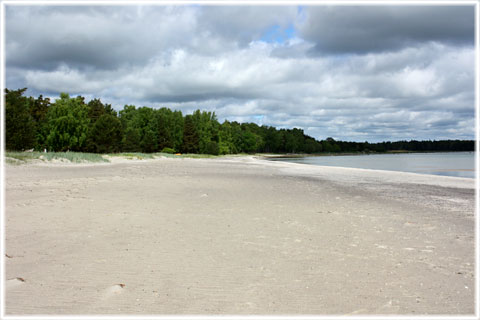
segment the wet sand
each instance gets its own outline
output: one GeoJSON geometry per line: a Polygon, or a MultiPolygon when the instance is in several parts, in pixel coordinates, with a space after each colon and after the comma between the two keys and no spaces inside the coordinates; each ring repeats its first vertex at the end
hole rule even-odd
{"type": "Polygon", "coordinates": [[[473,179],[420,175],[407,173],[313,166],[269,161],[246,157],[226,159],[160,159],[149,161],[117,161],[111,164],[73,165],[62,164],[6,166],[5,243],[5,302],[7,315],[56,314],[244,314],[268,315],[305,314],[329,315],[396,314],[409,315],[432,314],[474,314],[475,187],[473,179]]]}

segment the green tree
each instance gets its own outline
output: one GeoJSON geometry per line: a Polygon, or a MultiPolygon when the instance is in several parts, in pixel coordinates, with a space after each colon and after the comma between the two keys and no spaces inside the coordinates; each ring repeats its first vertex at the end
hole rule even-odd
{"type": "Polygon", "coordinates": [[[126,105],[123,110],[120,111],[120,120],[124,129],[125,135],[123,141],[125,151],[132,151],[153,152],[158,150],[158,140],[157,133],[158,129],[157,124],[157,119],[155,116],[155,112],[153,109],[146,107],[137,108],[133,106],[126,105]]]}
{"type": "MultiPolygon", "coordinates": [[[[86,143],[85,150],[92,152],[96,152],[97,148],[97,144],[98,138],[97,140],[95,136],[98,132],[93,130],[94,127],[99,118],[100,118],[104,115],[108,115],[112,116],[116,118],[117,112],[112,109],[111,105],[103,104],[100,99],[92,99],[87,105],[88,110],[89,128],[88,132],[89,132],[86,143]]],[[[105,122],[100,125],[105,125],[105,122]]],[[[112,117],[108,119],[113,119],[112,117]]],[[[103,147],[100,148],[103,149],[103,147]]]]}
{"type": "Polygon", "coordinates": [[[137,152],[141,151],[140,144],[140,130],[130,126],[125,130],[124,136],[122,142],[122,149],[123,151],[132,152],[137,152]]]}
{"type": "Polygon", "coordinates": [[[177,150],[181,150],[183,142],[183,132],[184,122],[183,117],[181,111],[172,111],[167,108],[162,108],[155,111],[157,112],[155,114],[157,120],[157,124],[158,150],[162,150],[165,148],[171,148],[177,150]]]}
{"type": "Polygon", "coordinates": [[[279,152],[281,147],[282,141],[282,137],[280,133],[273,127],[264,127],[265,133],[264,137],[265,145],[264,151],[267,152],[279,152]]]}
{"type": "Polygon", "coordinates": [[[174,111],[172,115],[172,132],[171,134],[173,142],[173,148],[178,151],[182,149],[183,145],[183,141],[184,119],[181,111],[174,111]]]}
{"type": "Polygon", "coordinates": [[[182,152],[187,153],[197,153],[198,151],[199,140],[197,130],[192,115],[186,115],[184,120],[183,141],[183,145],[182,152]]]}
{"type": "Polygon", "coordinates": [[[150,153],[156,151],[157,147],[157,137],[156,132],[149,128],[146,128],[143,135],[140,145],[143,153],[144,152],[150,153]]]}
{"type": "Polygon", "coordinates": [[[232,126],[229,122],[225,120],[223,124],[221,124],[219,132],[219,154],[231,154],[238,153],[237,147],[236,147],[234,142],[232,126]]]}
{"type": "Polygon", "coordinates": [[[215,141],[209,141],[206,146],[205,153],[205,154],[218,155],[219,155],[219,146],[217,142],[215,141]]]}
{"type": "Polygon", "coordinates": [[[230,129],[232,140],[235,147],[236,152],[244,152],[243,147],[243,139],[242,141],[243,136],[243,132],[241,126],[238,122],[234,121],[230,123],[231,128],[230,129]]]}
{"type": "Polygon", "coordinates": [[[100,117],[106,113],[104,104],[102,103],[100,99],[93,99],[87,104],[88,110],[88,117],[93,125],[100,117]]]}
{"type": "Polygon", "coordinates": [[[150,108],[146,107],[140,107],[137,111],[133,120],[134,127],[140,129],[140,145],[142,152],[153,152],[158,150],[158,142],[157,131],[158,133],[157,123],[154,114],[154,110],[150,108]]]}
{"type": "Polygon", "coordinates": [[[307,153],[317,153],[322,151],[322,147],[320,143],[313,138],[311,137],[307,137],[304,144],[304,151],[307,153]]]}
{"type": "Polygon", "coordinates": [[[34,147],[36,142],[34,121],[29,111],[28,100],[27,98],[23,96],[27,88],[22,88],[24,89],[12,90],[5,89],[5,142],[7,150],[22,150],[34,147]]]}
{"type": "Polygon", "coordinates": [[[132,152],[136,152],[140,151],[140,143],[141,139],[140,130],[134,126],[134,119],[136,115],[137,111],[135,105],[125,105],[123,109],[119,113],[119,118],[121,122],[124,134],[122,141],[122,151],[132,152]]]}
{"type": "Polygon", "coordinates": [[[303,131],[303,130],[295,128],[291,130],[287,130],[285,136],[285,146],[286,152],[296,153],[300,152],[304,150],[304,141],[305,137],[303,131]]]}
{"type": "Polygon", "coordinates": [[[107,153],[116,152],[120,151],[123,134],[122,133],[123,128],[119,119],[111,114],[102,114],[97,120],[92,127],[91,132],[92,141],[94,148],[94,152],[103,153],[107,153]]]}
{"type": "Polygon", "coordinates": [[[208,112],[204,111],[196,110],[192,116],[198,136],[198,152],[207,154],[213,151],[218,153],[219,129],[220,125],[218,121],[214,112],[208,112]]]}
{"type": "Polygon", "coordinates": [[[129,125],[131,125],[137,111],[135,106],[133,105],[125,105],[123,109],[119,113],[119,117],[122,124],[123,129],[126,130],[129,125]]]}
{"type": "Polygon", "coordinates": [[[164,108],[155,111],[156,122],[157,120],[157,125],[158,149],[161,150],[165,148],[173,148],[174,146],[173,133],[174,135],[173,128],[174,125],[173,120],[173,113],[170,109],[164,108]]]}
{"type": "Polygon", "coordinates": [[[34,120],[29,112],[28,99],[23,96],[27,88],[11,91],[5,88],[5,122],[6,150],[20,150],[29,149],[35,146],[36,142],[36,136],[34,120]]]}
{"type": "Polygon", "coordinates": [[[256,151],[257,147],[257,140],[259,137],[255,134],[250,131],[246,130],[245,130],[242,135],[242,151],[249,153],[252,153],[256,151]]]}
{"type": "Polygon", "coordinates": [[[69,150],[74,151],[83,151],[86,141],[88,133],[89,120],[87,116],[88,110],[81,97],[71,98],[65,93],[61,93],[60,98],[56,100],[49,109],[47,113],[48,129],[48,134],[46,140],[46,144],[49,150],[58,151],[65,151],[69,150]]]}
{"type": "Polygon", "coordinates": [[[43,150],[46,146],[46,140],[48,133],[48,123],[46,118],[48,110],[51,104],[49,98],[45,98],[41,95],[36,99],[30,96],[29,101],[29,105],[30,113],[33,119],[35,128],[36,138],[36,145],[35,149],[39,150],[43,150]]]}

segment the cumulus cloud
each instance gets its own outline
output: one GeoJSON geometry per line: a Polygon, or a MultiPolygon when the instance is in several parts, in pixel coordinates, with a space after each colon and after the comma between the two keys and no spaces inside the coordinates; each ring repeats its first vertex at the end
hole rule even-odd
{"type": "Polygon", "coordinates": [[[25,6],[6,5],[6,79],[8,88],[29,87],[29,94],[54,96],[62,92],[89,97],[98,97],[120,109],[126,104],[177,109],[187,113],[199,108],[216,112],[220,120],[247,122],[286,128],[304,128],[306,133],[319,139],[331,136],[337,139],[363,141],[410,139],[474,138],[474,86],[473,7],[367,6],[363,7],[225,6],[25,6]],[[288,37],[274,40],[264,36],[272,30],[287,30],[288,37]],[[440,20],[448,16],[448,23],[440,25],[440,20]]]}

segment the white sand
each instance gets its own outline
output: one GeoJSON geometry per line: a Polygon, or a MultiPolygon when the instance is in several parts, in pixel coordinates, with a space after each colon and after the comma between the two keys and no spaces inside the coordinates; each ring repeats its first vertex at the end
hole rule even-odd
{"type": "Polygon", "coordinates": [[[110,164],[88,165],[26,165],[6,167],[6,281],[6,314],[443,314],[474,314],[474,221],[475,193],[473,180],[392,172],[312,166],[268,161],[246,157],[226,159],[158,159],[151,161],[120,161],[110,164]]]}

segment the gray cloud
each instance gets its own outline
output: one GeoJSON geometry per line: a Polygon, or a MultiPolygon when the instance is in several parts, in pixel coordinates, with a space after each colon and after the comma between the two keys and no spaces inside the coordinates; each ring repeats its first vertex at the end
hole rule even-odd
{"type": "Polygon", "coordinates": [[[267,28],[274,26],[285,28],[296,18],[298,9],[294,6],[280,6],[276,7],[270,6],[210,6],[201,8],[199,18],[199,27],[203,30],[207,30],[211,35],[218,36],[227,41],[233,41],[237,43],[242,47],[247,45],[252,41],[258,40],[265,32],[267,28]]]}
{"type": "Polygon", "coordinates": [[[456,45],[474,45],[474,29],[475,25],[474,6],[375,6],[314,6],[306,8],[306,19],[298,24],[303,38],[316,44],[313,51],[319,53],[335,54],[342,53],[359,53],[394,51],[406,47],[413,47],[426,42],[437,42],[456,45]]]}
{"type": "Polygon", "coordinates": [[[114,69],[124,65],[144,65],[152,58],[179,47],[191,47],[197,52],[202,50],[202,46],[215,47],[214,40],[200,38],[196,43],[192,43],[190,35],[196,33],[197,9],[190,7],[171,7],[155,6],[145,7],[123,6],[104,7],[100,6],[60,7],[55,6],[29,7],[7,6],[6,39],[6,60],[9,65],[32,67],[38,69],[51,70],[63,64],[78,68],[114,69]]]}
{"type": "Polygon", "coordinates": [[[8,5],[6,13],[6,81],[9,88],[29,87],[28,94],[55,97],[61,92],[93,98],[99,97],[119,110],[126,104],[177,109],[189,113],[196,109],[215,111],[220,120],[251,122],[283,128],[301,127],[309,135],[322,139],[330,136],[337,139],[363,141],[410,139],[474,138],[474,53],[469,7],[411,7],[380,6],[355,8],[347,7],[307,7],[300,10],[294,6],[172,6],[95,6],[65,7],[8,5]],[[281,28],[296,27],[295,32],[285,41],[267,42],[263,36],[277,26],[281,28]],[[367,39],[377,39],[366,44],[356,45],[367,39]],[[448,24],[438,22],[448,15],[448,24]],[[359,28],[353,36],[351,30],[354,26],[359,28]]]}
{"type": "Polygon", "coordinates": [[[197,53],[208,55],[233,49],[259,39],[266,28],[275,25],[283,25],[287,21],[294,18],[296,13],[296,7],[253,7],[243,6],[237,7],[153,6],[7,6],[6,43],[6,61],[11,66],[27,66],[39,69],[51,70],[63,63],[78,68],[114,69],[122,65],[144,65],[156,57],[180,48],[189,49],[197,53]]]}

